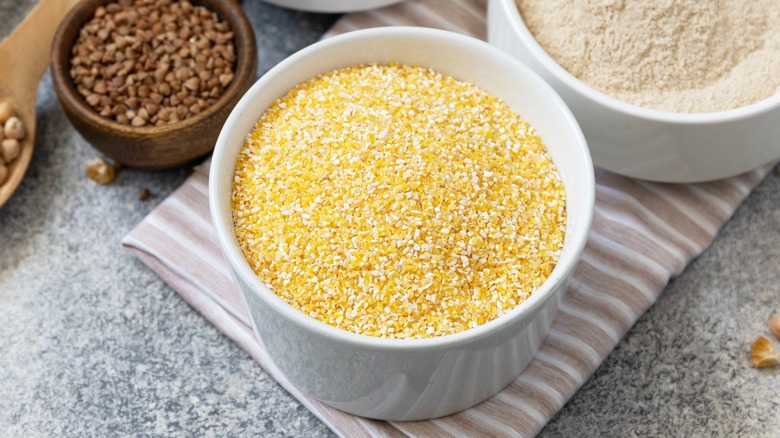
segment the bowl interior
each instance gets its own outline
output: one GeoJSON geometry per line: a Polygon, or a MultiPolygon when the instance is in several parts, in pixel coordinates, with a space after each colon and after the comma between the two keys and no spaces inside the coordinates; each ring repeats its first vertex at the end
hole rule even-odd
{"type": "Polygon", "coordinates": [[[357,31],[317,43],[288,58],[262,77],[245,95],[228,118],[219,137],[212,164],[210,182],[210,198],[212,217],[223,252],[237,275],[254,287],[256,292],[277,311],[306,327],[339,337],[345,341],[389,348],[399,347],[410,348],[449,344],[485,335],[515,319],[533,315],[546,300],[550,291],[572,271],[583,249],[591,223],[594,199],[594,177],[590,156],[583,136],[575,120],[563,102],[548,85],[528,68],[484,42],[454,33],[430,29],[396,27],[357,31]],[[562,177],[567,193],[567,227],[563,251],[557,266],[545,284],[526,301],[501,317],[470,330],[455,334],[430,339],[400,340],[373,338],[337,329],[301,313],[269,291],[255,275],[241,254],[234,234],[231,206],[232,182],[236,159],[245,137],[271,103],[299,83],[320,74],[344,67],[368,63],[386,63],[391,62],[425,66],[474,84],[502,99],[524,119],[537,129],[562,177]]]}
{"type": "Polygon", "coordinates": [[[638,118],[655,121],[678,124],[709,124],[742,119],[774,109],[780,106],[780,92],[767,98],[747,106],[729,110],[703,113],[682,113],[658,110],[643,107],[622,101],[588,85],[559,65],[544,49],[538,42],[526,25],[514,0],[489,0],[499,2],[503,7],[505,16],[511,23],[514,31],[520,42],[544,69],[571,88],[592,101],[621,113],[629,114],[638,118]]]}

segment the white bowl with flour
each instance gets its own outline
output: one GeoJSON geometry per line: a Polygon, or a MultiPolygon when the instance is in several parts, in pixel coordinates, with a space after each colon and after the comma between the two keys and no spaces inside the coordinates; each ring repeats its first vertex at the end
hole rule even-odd
{"type": "MultiPolygon", "coordinates": [[[[627,176],[663,182],[692,182],[712,180],[733,176],[758,167],[780,157],[780,95],[773,88],[765,97],[751,103],[750,94],[770,78],[754,68],[734,68],[735,84],[745,88],[708,100],[707,92],[719,85],[712,85],[689,93],[670,87],[670,91],[652,90],[641,93],[609,93],[588,85],[559,64],[539,43],[521,17],[515,0],[490,0],[488,7],[488,41],[525,63],[550,83],[568,104],[581,126],[590,147],[594,163],[604,168],[627,176]]],[[[617,71],[613,76],[623,75],[618,86],[635,79],[641,86],[643,78],[657,79],[666,73],[671,81],[676,79],[675,70],[664,70],[640,56],[651,56],[644,53],[634,60],[635,71],[617,71]]],[[[699,69],[704,77],[708,71],[721,67],[714,60],[712,65],[681,64],[680,68],[699,69]]],[[[618,39],[620,35],[610,36],[615,28],[605,28],[605,40],[618,39]]],[[[726,58],[733,53],[721,53],[713,49],[713,56],[726,58]]],[[[771,65],[758,61],[755,65],[770,69],[771,65]]],[[[582,51],[571,56],[584,56],[582,51]]],[[[595,71],[603,66],[594,64],[595,71]]],[[[616,45],[615,51],[623,49],[616,45]]]]}

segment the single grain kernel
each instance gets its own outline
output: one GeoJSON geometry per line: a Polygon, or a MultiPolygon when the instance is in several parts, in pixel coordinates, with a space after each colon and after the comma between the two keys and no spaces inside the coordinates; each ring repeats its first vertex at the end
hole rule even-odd
{"type": "Polygon", "coordinates": [[[138,195],[138,199],[141,201],[146,201],[150,199],[151,197],[151,191],[147,188],[141,188],[139,191],[138,195]]]}
{"type": "Polygon", "coordinates": [[[98,105],[100,101],[100,95],[96,94],[90,94],[85,99],[89,105],[94,107],[98,105]]]}
{"type": "Polygon", "coordinates": [[[116,171],[114,167],[103,159],[98,156],[90,161],[87,165],[86,171],[89,178],[100,184],[108,184],[114,180],[116,171]]]}
{"type": "Polygon", "coordinates": [[[131,119],[131,125],[135,127],[139,127],[145,125],[147,121],[142,117],[139,115],[137,115],[131,119]]]}
{"type": "Polygon", "coordinates": [[[758,368],[773,367],[780,363],[780,354],[772,343],[768,338],[761,336],[753,344],[750,352],[751,360],[754,367],[758,368]]]}
{"type": "Polygon", "coordinates": [[[527,299],[549,276],[562,249],[566,219],[564,186],[537,132],[499,99],[472,85],[424,68],[393,64],[358,66],[335,71],[302,83],[271,105],[247,138],[237,160],[232,201],[236,234],[245,257],[257,275],[280,297],[309,316],[331,325],[360,334],[391,338],[424,338],[460,332],[495,319],[527,299]]]}

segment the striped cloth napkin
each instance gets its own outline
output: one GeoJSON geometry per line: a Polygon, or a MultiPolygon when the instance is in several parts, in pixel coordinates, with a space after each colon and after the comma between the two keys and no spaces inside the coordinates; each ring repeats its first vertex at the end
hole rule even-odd
{"type": "MultiPolygon", "coordinates": [[[[596,369],[634,323],[654,303],[671,277],[678,275],[692,259],[701,253],[751,190],[768,173],[769,166],[730,179],[701,184],[671,185],[632,180],[599,169],[596,173],[596,205],[594,221],[587,246],[549,334],[538,355],[518,379],[494,397],[466,411],[438,419],[412,422],[384,422],[356,417],[327,406],[303,394],[273,365],[261,341],[256,338],[210,223],[207,192],[209,162],[205,163],[177,190],[123,239],[123,245],[162,277],[195,308],[258,361],[271,376],[341,436],[533,436],[546,424],[596,369]]],[[[345,15],[326,36],[366,27],[390,25],[416,25],[441,28],[485,38],[485,0],[420,0],[405,2],[379,10],[345,15]]]]}

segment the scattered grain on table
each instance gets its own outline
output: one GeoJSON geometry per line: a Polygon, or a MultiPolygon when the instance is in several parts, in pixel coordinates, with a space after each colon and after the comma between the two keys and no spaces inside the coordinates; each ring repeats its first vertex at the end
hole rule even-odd
{"type": "Polygon", "coordinates": [[[115,179],[116,171],[114,166],[101,157],[95,157],[87,164],[86,171],[88,177],[92,180],[100,184],[108,184],[115,179]]]}

